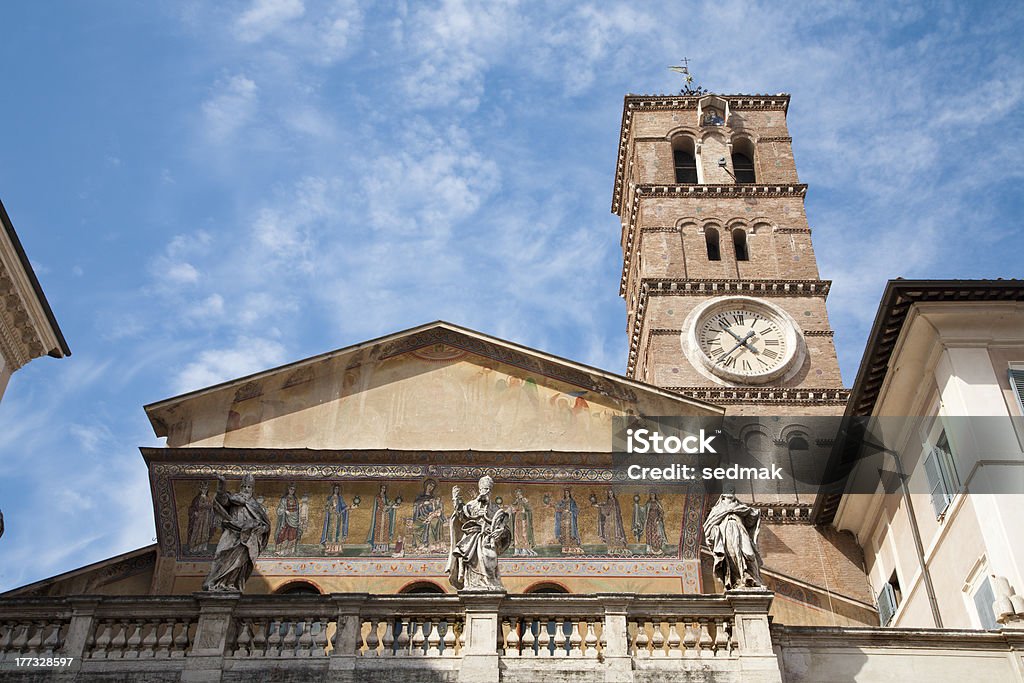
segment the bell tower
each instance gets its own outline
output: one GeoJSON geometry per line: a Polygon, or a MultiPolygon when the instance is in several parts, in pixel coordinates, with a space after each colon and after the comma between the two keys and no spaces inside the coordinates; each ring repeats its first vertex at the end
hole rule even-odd
{"type": "Polygon", "coordinates": [[[848,394],[842,384],[826,308],[830,281],[820,279],[804,207],[807,186],[799,183],[786,122],[789,96],[690,94],[675,96],[625,96],[611,211],[621,217],[623,260],[620,294],[627,301],[628,377],[729,407],[732,414],[842,414],[848,394]]]}

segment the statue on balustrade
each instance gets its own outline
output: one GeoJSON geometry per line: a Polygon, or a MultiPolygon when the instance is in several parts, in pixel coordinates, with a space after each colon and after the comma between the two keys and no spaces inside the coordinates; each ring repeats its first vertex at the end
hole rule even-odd
{"type": "Polygon", "coordinates": [[[704,523],[705,542],[714,556],[714,575],[722,581],[726,589],[764,587],[759,571],[762,561],[757,545],[760,523],[760,515],[758,510],[737,500],[733,490],[726,489],[709,513],[704,523]]]}
{"type": "Polygon", "coordinates": [[[485,476],[479,480],[477,496],[468,502],[462,500],[459,486],[453,487],[452,498],[455,508],[449,520],[451,543],[446,571],[450,582],[456,589],[481,590],[504,590],[498,567],[498,556],[510,546],[512,539],[511,516],[507,510],[496,505],[489,497],[495,483],[491,477],[485,476]]]}
{"type": "Polygon", "coordinates": [[[250,473],[243,477],[239,492],[233,495],[225,490],[225,478],[218,474],[218,488],[214,500],[214,512],[221,520],[222,533],[217,546],[210,571],[203,584],[203,591],[243,591],[245,583],[253,571],[256,559],[269,543],[271,525],[267,511],[253,496],[255,481],[250,473]]]}

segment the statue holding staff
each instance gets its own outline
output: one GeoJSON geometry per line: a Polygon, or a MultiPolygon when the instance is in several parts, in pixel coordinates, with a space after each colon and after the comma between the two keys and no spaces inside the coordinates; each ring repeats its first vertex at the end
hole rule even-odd
{"type": "Polygon", "coordinates": [[[495,483],[491,477],[485,476],[479,480],[477,496],[468,502],[463,502],[458,485],[452,488],[452,498],[455,508],[449,520],[451,543],[448,561],[445,570],[448,574],[450,583],[457,589],[482,590],[504,590],[498,567],[498,556],[508,548],[512,539],[511,517],[508,511],[496,505],[489,497],[495,483]]]}
{"type": "Polygon", "coordinates": [[[243,591],[245,583],[252,573],[257,558],[269,542],[271,524],[266,510],[252,495],[255,482],[253,475],[247,473],[243,478],[239,492],[235,495],[225,491],[225,478],[217,474],[218,488],[214,500],[214,513],[221,518],[222,533],[217,546],[210,571],[203,584],[203,591],[243,591]]]}
{"type": "Polygon", "coordinates": [[[759,571],[762,561],[757,545],[760,525],[760,514],[758,510],[739,501],[732,490],[726,489],[709,513],[704,523],[705,542],[714,556],[714,573],[725,585],[726,589],[764,587],[759,571]]]}

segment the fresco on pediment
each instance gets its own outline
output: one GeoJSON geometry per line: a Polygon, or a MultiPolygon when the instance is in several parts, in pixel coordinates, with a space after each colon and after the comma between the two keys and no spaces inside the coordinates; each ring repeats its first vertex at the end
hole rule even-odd
{"type": "MultiPolygon", "coordinates": [[[[218,431],[223,437],[196,438],[191,444],[242,447],[501,449],[609,450],[612,417],[636,412],[635,400],[616,398],[532,371],[525,370],[439,343],[380,361],[306,370],[304,377],[273,390],[239,390],[218,431]]],[[[679,410],[666,398],[664,410],[679,410]]],[[[651,415],[661,406],[648,406],[651,415]]]]}
{"type": "MultiPolygon", "coordinates": [[[[450,523],[452,486],[457,485],[471,495],[472,484],[427,478],[401,481],[362,480],[350,481],[257,479],[255,497],[265,507],[272,524],[270,541],[263,555],[267,557],[366,557],[442,557],[447,554],[451,535],[450,523]]],[[[499,482],[495,488],[493,501],[511,514],[513,530],[512,544],[506,555],[520,560],[581,557],[652,558],[678,556],[687,496],[683,493],[662,493],[631,486],[574,483],[569,485],[529,482],[499,482]]],[[[211,557],[220,533],[212,510],[215,479],[175,479],[171,485],[177,511],[179,557],[211,557]]]]}

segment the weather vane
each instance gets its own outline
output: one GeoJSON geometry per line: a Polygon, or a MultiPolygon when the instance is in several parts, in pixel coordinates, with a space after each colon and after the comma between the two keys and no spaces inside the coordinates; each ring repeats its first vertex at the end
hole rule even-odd
{"type": "Polygon", "coordinates": [[[698,85],[692,85],[694,80],[688,69],[688,58],[681,58],[682,65],[673,66],[669,66],[668,69],[683,75],[684,79],[684,87],[680,90],[680,94],[690,96],[707,94],[709,92],[706,89],[698,85]]]}

